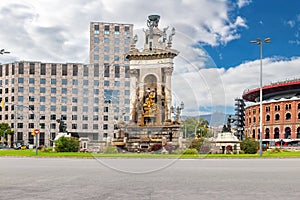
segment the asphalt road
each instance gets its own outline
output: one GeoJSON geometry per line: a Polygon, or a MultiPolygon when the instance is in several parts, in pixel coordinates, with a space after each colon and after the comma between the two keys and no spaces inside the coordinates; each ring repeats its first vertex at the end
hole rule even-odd
{"type": "Polygon", "coordinates": [[[24,200],[41,199],[76,199],[98,199],[105,200],[128,199],[132,200],[181,199],[205,199],[236,200],[282,199],[286,200],[300,199],[300,159],[200,159],[196,160],[186,159],[181,160],[163,159],[84,159],[58,158],[22,158],[0,157],[0,200],[20,199],[24,200]]]}

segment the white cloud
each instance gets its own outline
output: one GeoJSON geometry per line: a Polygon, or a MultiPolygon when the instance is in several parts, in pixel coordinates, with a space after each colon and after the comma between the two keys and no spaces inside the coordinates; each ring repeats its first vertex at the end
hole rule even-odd
{"type": "Polygon", "coordinates": [[[241,8],[248,5],[253,1],[251,0],[238,0],[237,4],[239,8],[241,8]]]}
{"type": "MultiPolygon", "coordinates": [[[[211,108],[223,106],[232,106],[234,98],[241,96],[243,90],[258,83],[258,71],[259,61],[249,61],[231,69],[216,68],[213,61],[200,44],[207,44],[214,46],[225,44],[240,37],[238,28],[247,28],[246,20],[239,16],[233,16],[231,12],[233,8],[226,1],[212,0],[164,0],[141,1],[127,0],[117,1],[109,0],[74,0],[65,6],[61,0],[42,1],[34,0],[2,0],[0,10],[0,22],[1,30],[0,34],[1,48],[11,51],[10,55],[1,56],[1,62],[11,62],[17,60],[32,60],[52,62],[88,62],[89,54],[89,25],[91,21],[103,21],[121,23],[133,23],[137,32],[146,27],[146,19],[149,14],[157,13],[161,16],[160,27],[176,27],[176,32],[173,47],[181,52],[175,60],[174,82],[174,99],[179,102],[184,100],[186,109],[183,111],[193,113],[200,107],[206,107],[211,108]]],[[[300,63],[300,58],[296,57],[290,60],[272,59],[268,58],[264,59],[264,81],[269,81],[279,80],[283,77],[288,77],[298,73],[297,69],[300,63]],[[284,75],[282,71],[288,66],[290,70],[284,70],[284,75]]],[[[238,8],[248,5],[252,1],[246,0],[239,0],[237,4],[238,8]]]]}

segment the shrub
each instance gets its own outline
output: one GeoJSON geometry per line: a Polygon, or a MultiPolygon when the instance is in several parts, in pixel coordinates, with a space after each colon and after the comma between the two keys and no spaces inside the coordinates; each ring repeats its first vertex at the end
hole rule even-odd
{"type": "Polygon", "coordinates": [[[43,152],[52,152],[53,151],[52,147],[45,147],[40,150],[43,152]]]}
{"type": "Polygon", "coordinates": [[[171,153],[175,154],[184,154],[185,150],[183,149],[177,148],[179,149],[177,149],[171,153]]]}
{"type": "Polygon", "coordinates": [[[194,139],[193,139],[189,148],[192,149],[196,149],[199,153],[204,140],[204,138],[196,138],[194,139]]]}
{"type": "Polygon", "coordinates": [[[151,146],[149,151],[151,152],[156,151],[158,151],[162,149],[162,144],[160,143],[156,143],[158,144],[154,144],[151,146]]]}
{"type": "Polygon", "coordinates": [[[241,150],[245,151],[244,152],[244,153],[249,154],[256,154],[259,147],[259,142],[252,138],[247,138],[241,142],[241,150]]]}
{"type": "Polygon", "coordinates": [[[273,148],[275,149],[271,149],[270,152],[271,153],[277,153],[281,152],[280,148],[273,148]]]}
{"type": "Polygon", "coordinates": [[[166,144],[168,145],[164,146],[166,150],[170,153],[171,153],[178,148],[174,145],[172,144],[166,144]]]}
{"type": "Polygon", "coordinates": [[[114,154],[118,153],[118,150],[116,146],[109,146],[105,148],[104,153],[107,154],[114,154]]]}
{"type": "Polygon", "coordinates": [[[55,142],[55,150],[58,152],[78,152],[79,148],[80,147],[78,138],[74,137],[66,137],[62,136],[57,140],[55,142]]]}
{"type": "Polygon", "coordinates": [[[194,148],[189,148],[185,150],[184,153],[185,154],[198,154],[198,150],[194,148]]]}

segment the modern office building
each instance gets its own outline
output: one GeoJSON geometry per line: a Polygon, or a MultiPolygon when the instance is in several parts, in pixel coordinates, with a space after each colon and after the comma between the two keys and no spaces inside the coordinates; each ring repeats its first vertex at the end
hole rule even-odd
{"type": "Polygon", "coordinates": [[[105,23],[101,22],[90,22],[90,67],[100,70],[99,78],[101,87],[100,88],[100,99],[102,106],[100,109],[99,115],[103,123],[101,128],[99,131],[100,137],[107,137],[114,138],[117,129],[117,124],[121,121],[129,121],[130,105],[130,80],[129,61],[124,55],[129,52],[133,36],[133,25],[131,24],[105,23]]]}
{"type": "Polygon", "coordinates": [[[8,142],[12,144],[17,142],[28,144],[35,144],[35,138],[31,134],[33,129],[38,127],[40,129],[39,140],[39,145],[52,146],[52,141],[59,131],[57,119],[63,119],[67,126],[67,131],[81,137],[87,138],[91,141],[102,141],[109,137],[114,137],[118,121],[122,120],[129,121],[130,92],[129,67],[129,61],[125,58],[124,54],[130,51],[130,45],[133,33],[133,24],[123,24],[96,22],[90,24],[90,64],[72,63],[46,63],[26,61],[21,61],[10,63],[0,65],[0,100],[5,100],[5,107],[0,112],[0,119],[1,123],[8,123],[14,130],[14,135],[7,138],[8,142]]]}

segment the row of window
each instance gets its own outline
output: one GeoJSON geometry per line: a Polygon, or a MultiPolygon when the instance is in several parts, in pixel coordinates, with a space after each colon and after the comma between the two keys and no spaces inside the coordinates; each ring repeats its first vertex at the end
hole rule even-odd
{"type": "MultiPolygon", "coordinates": [[[[82,110],[82,112],[87,113],[89,112],[89,106],[80,106],[80,107],[82,110]]],[[[64,105],[63,105],[61,106],[60,107],[60,111],[66,112],[68,111],[68,107],[64,105]]],[[[53,105],[50,105],[50,111],[57,111],[57,106],[53,105]]],[[[72,106],[71,109],[71,111],[76,112],[79,110],[78,107],[79,106],[72,106]]],[[[92,111],[96,113],[100,112],[99,111],[99,107],[98,106],[94,106],[92,111]]],[[[40,111],[46,111],[46,105],[40,105],[40,111]]],[[[114,112],[117,113],[119,112],[119,107],[114,107],[114,112]]],[[[105,106],[103,111],[106,112],[108,112],[108,107],[105,106]]],[[[129,103],[130,100],[129,99],[125,99],[125,103],[129,103]]],[[[127,113],[129,113],[129,109],[127,106],[125,109],[127,113]]],[[[8,111],[8,106],[5,106],[4,109],[6,111],[8,111]]],[[[30,109],[34,111],[34,106],[32,105],[30,109]]],[[[14,109],[14,108],[12,105],[11,108],[12,112],[14,109]]],[[[0,120],[2,120],[2,115],[0,115],[0,120]]],[[[2,111],[2,107],[0,107],[0,111],[2,111]]],[[[5,119],[6,120],[8,119],[8,115],[5,119]]]]}
{"type": "MultiPolygon", "coordinates": [[[[57,128],[57,124],[55,123],[50,123],[50,125],[49,129],[53,129],[56,130],[57,128]]],[[[17,128],[20,129],[26,128],[23,123],[17,123],[17,128]]],[[[71,129],[74,130],[78,129],[78,125],[77,123],[73,123],[71,126],[71,129]]],[[[99,124],[93,124],[92,127],[93,130],[99,130],[99,124]]],[[[31,129],[35,128],[35,123],[28,123],[28,128],[31,129]]],[[[41,129],[45,129],[46,128],[47,130],[45,123],[40,123],[39,125],[41,129]]],[[[82,129],[89,129],[89,124],[82,124],[82,129]]],[[[108,124],[103,124],[103,130],[108,130],[108,124]]],[[[10,125],[13,127],[13,124],[10,125]]]]}
{"type": "MultiPolygon", "coordinates": [[[[120,47],[115,46],[113,49],[113,53],[115,54],[119,54],[120,52],[120,47]]],[[[103,51],[106,53],[110,53],[110,46],[104,46],[103,49],[104,47],[103,51]]],[[[94,50],[94,54],[95,53],[99,52],[100,48],[98,45],[94,45],[93,50],[94,50]]],[[[129,47],[124,47],[124,52],[122,52],[122,54],[130,52],[129,51],[129,47]]]]}
{"type": "MultiPolygon", "coordinates": [[[[35,66],[35,63],[30,63],[29,66],[29,75],[35,75],[36,73],[35,67],[40,67],[40,71],[39,75],[46,75],[46,64],[42,64],[39,66],[35,66]]],[[[100,69],[99,64],[94,64],[93,71],[94,77],[99,77],[100,73],[100,69]]],[[[0,76],[3,76],[3,66],[5,66],[5,75],[8,76],[9,74],[9,64],[5,64],[7,65],[0,65],[0,76]]],[[[67,69],[68,65],[64,64],[62,65],[61,74],[62,76],[66,76],[68,75],[68,71],[67,69]]],[[[51,64],[51,69],[50,74],[53,75],[57,75],[57,65],[55,64],[51,64]]],[[[18,74],[24,74],[24,63],[19,63],[18,68],[18,74]]],[[[71,65],[73,70],[72,73],[73,76],[78,76],[78,65],[71,65]]],[[[89,76],[89,70],[88,66],[84,66],[83,69],[83,76],[89,76]]],[[[115,73],[120,73],[120,68],[123,67],[118,64],[114,65],[114,70],[118,72],[115,73]]],[[[125,71],[125,76],[128,77],[129,73],[129,65],[124,65],[125,71]]],[[[15,73],[15,64],[11,64],[11,71],[13,76],[15,73]]],[[[110,64],[108,63],[104,63],[104,68],[106,68],[110,66],[110,64]]],[[[105,57],[104,55],[104,60],[109,60],[109,56],[107,54],[105,57]]],[[[119,56],[115,56],[114,60],[119,60],[119,56]]],[[[98,57],[97,61],[99,59],[99,55],[98,57]]]]}
{"type": "MultiPolygon", "coordinates": [[[[291,113],[286,113],[285,116],[285,120],[291,120],[292,116],[291,113]]],[[[278,112],[274,117],[275,121],[279,121],[280,119],[280,115],[278,112]]],[[[269,122],[271,118],[269,114],[267,114],[266,117],[266,121],[269,122]]],[[[254,115],[253,119],[253,123],[256,123],[256,118],[254,115]]],[[[300,113],[298,113],[297,119],[300,120],[300,113]]],[[[250,125],[251,123],[251,118],[248,118],[248,121],[250,125]]]]}
{"type": "MultiPolygon", "coordinates": [[[[103,31],[105,35],[110,34],[110,30],[111,32],[112,30],[115,35],[119,35],[121,30],[120,31],[120,26],[118,25],[111,26],[107,24],[108,25],[104,25],[104,27],[103,31]]],[[[100,34],[100,28],[99,24],[94,24],[94,34],[100,34]]],[[[130,33],[130,27],[128,26],[124,26],[124,33],[125,35],[129,35],[130,33]]]]}
{"type": "MultiPolygon", "coordinates": [[[[100,43],[109,44],[111,42],[110,38],[105,37],[102,42],[99,37],[94,37],[94,43],[100,43]]],[[[118,38],[114,38],[114,44],[119,45],[120,43],[120,39],[118,38]]],[[[125,38],[124,40],[124,44],[125,44],[129,45],[130,43],[130,38],[125,38]]]]}
{"type": "MultiPolygon", "coordinates": [[[[284,134],[283,135],[284,139],[291,139],[291,129],[290,127],[286,127],[284,131],[284,134]]],[[[279,128],[275,127],[277,128],[274,128],[274,139],[280,139],[280,132],[279,128]]],[[[270,129],[268,128],[265,129],[265,135],[264,133],[265,137],[263,138],[267,139],[270,139],[270,129]]],[[[300,138],[300,127],[297,128],[297,134],[296,136],[299,140],[300,138]]],[[[252,137],[255,138],[256,134],[256,132],[254,128],[252,131],[252,137]]],[[[260,139],[259,134],[257,135],[258,139],[260,139]]],[[[258,130],[258,134],[260,132],[259,128],[258,130]]]]}
{"type": "MultiPolygon", "coordinates": [[[[292,107],[291,103],[287,103],[286,105],[285,103],[285,110],[291,110],[292,108],[292,107]]],[[[274,108],[275,111],[280,111],[280,105],[275,105],[274,108]]],[[[266,106],[265,109],[266,112],[270,112],[271,111],[271,107],[270,106],[266,106]]],[[[252,109],[252,113],[255,114],[256,114],[256,109],[254,109],[256,108],[252,109]]],[[[300,103],[298,103],[297,106],[298,110],[300,110],[300,103]]],[[[251,109],[249,109],[248,114],[251,115],[251,109]]],[[[260,111],[258,107],[258,112],[260,111]]]]}

